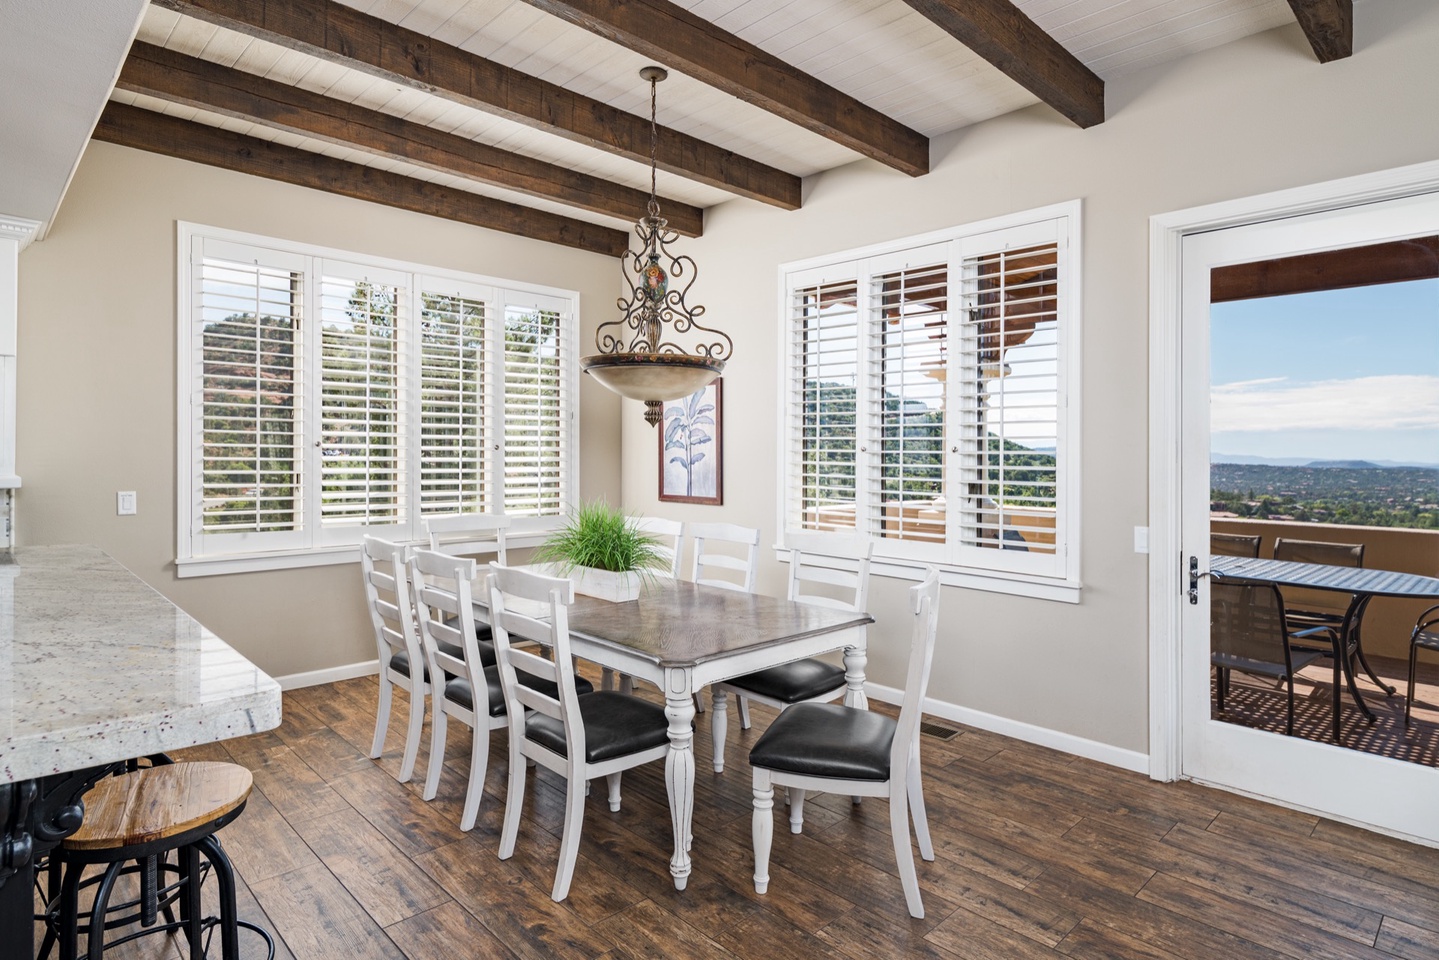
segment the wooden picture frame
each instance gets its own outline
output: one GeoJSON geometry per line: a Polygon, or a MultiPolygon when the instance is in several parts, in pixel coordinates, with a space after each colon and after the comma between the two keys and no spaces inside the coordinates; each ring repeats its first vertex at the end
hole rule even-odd
{"type": "Polygon", "coordinates": [[[658,471],[659,501],[720,505],[723,501],[722,378],[717,379],[691,396],[664,403],[662,420],[658,427],[659,470],[658,471]]]}

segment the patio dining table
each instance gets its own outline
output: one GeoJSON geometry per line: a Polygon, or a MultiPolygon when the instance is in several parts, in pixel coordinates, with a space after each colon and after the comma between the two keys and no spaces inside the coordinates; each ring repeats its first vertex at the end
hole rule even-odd
{"type": "Polygon", "coordinates": [[[1356,659],[1373,682],[1389,696],[1395,694],[1395,688],[1383,682],[1375,673],[1364,654],[1360,626],[1363,614],[1370,601],[1376,597],[1388,597],[1439,600],[1439,578],[1396,571],[1256,558],[1213,555],[1210,559],[1210,574],[1234,580],[1317,589],[1349,594],[1350,600],[1339,631],[1345,656],[1339,658],[1350,694],[1364,715],[1372,722],[1375,718],[1356,686],[1351,659],[1356,659]]]}

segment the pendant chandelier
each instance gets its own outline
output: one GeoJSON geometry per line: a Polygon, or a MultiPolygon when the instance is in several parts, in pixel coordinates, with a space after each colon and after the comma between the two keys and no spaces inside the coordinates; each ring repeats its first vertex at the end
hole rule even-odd
{"type": "Polygon", "coordinates": [[[716,379],[732,353],[732,339],[726,334],[698,323],[706,308],[688,303],[686,298],[697,276],[697,267],[690,256],[672,254],[667,247],[678,238],[660,215],[656,186],[657,125],[656,120],[656,85],[668,75],[662,67],[648,65],[639,75],[651,85],[651,189],[646,214],[634,227],[640,250],[628,249],[620,262],[629,294],[616,302],[623,316],[600,325],[596,334],[597,354],[580,359],[581,368],[607,388],[627,398],[645,401],[645,420],[653,426],[661,422],[663,403],[689,396],[716,379]],[[690,343],[688,351],[681,341],[690,343]]]}

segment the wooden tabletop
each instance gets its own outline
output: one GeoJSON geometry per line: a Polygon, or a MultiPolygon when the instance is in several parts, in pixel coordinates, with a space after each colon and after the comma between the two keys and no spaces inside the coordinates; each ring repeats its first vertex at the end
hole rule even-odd
{"type": "Polygon", "coordinates": [[[663,668],[698,664],[733,652],[873,623],[868,615],[659,577],[647,584],[637,601],[613,603],[578,594],[568,613],[570,632],[596,642],[629,648],[653,658],[663,668]]]}
{"type": "Polygon", "coordinates": [[[102,780],[85,795],[85,820],[79,829],[63,842],[67,848],[78,850],[108,849],[143,843],[179,834],[230,813],[247,800],[253,784],[251,771],[235,763],[186,762],[146,768],[102,780]]]}

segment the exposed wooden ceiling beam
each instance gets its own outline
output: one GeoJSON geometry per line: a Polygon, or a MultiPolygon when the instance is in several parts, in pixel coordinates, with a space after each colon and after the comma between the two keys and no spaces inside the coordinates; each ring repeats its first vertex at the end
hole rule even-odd
{"type": "Polygon", "coordinates": [[[1009,0],[904,0],[908,4],[1080,127],[1089,127],[1104,122],[1104,82],[1009,0]]]}
{"type": "MultiPolygon", "coordinates": [[[[634,115],[330,0],[152,0],[158,6],[394,82],[647,164],[650,152],[649,118],[634,115]]],[[[676,131],[660,127],[657,165],[665,171],[790,210],[800,206],[800,178],[676,131]]]]}
{"type": "Polygon", "coordinates": [[[1349,57],[1353,55],[1353,0],[1288,0],[1290,5],[1314,52],[1321,63],[1349,57]]]}
{"type": "Polygon", "coordinates": [[[629,236],[621,231],[372,168],[111,101],[105,109],[93,134],[96,139],[416,212],[616,257],[626,250],[629,236]]]}
{"type": "Polygon", "coordinates": [[[666,0],[527,0],[529,4],[628,48],[911,176],[929,172],[929,138],[788,64],[781,59],[666,0]]]}
{"type": "Polygon", "coordinates": [[[1211,303],[1337,290],[1391,283],[1439,278],[1439,234],[1310,254],[1218,267],[1211,271],[1211,303]]]}
{"type": "MultiPolygon", "coordinates": [[[[116,85],[120,89],[194,107],[405,162],[446,173],[496,185],[599,213],[632,221],[645,216],[648,193],[483,144],[308,91],[138,41],[133,44],[116,85]]],[[[661,197],[661,209],[671,228],[686,236],[699,236],[702,229],[703,211],[697,207],[661,197]]]]}

